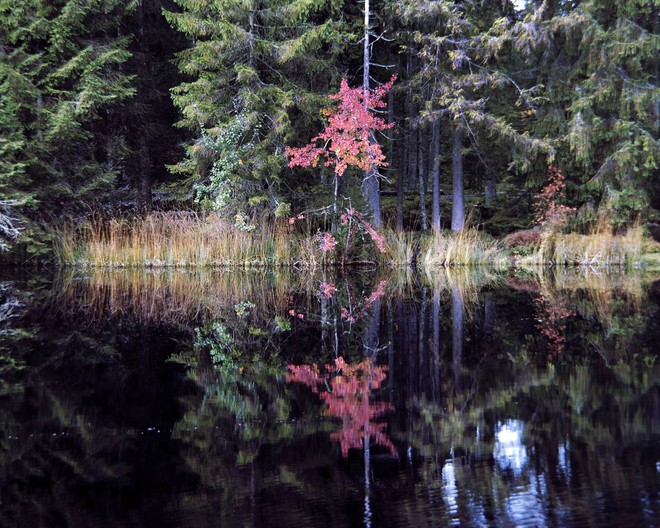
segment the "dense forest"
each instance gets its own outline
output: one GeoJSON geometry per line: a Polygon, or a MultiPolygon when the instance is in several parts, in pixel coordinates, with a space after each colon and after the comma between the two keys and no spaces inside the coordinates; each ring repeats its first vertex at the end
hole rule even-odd
{"type": "MultiPolygon", "coordinates": [[[[552,184],[561,189],[572,232],[588,233],[606,221],[615,232],[658,219],[660,188],[658,184],[660,109],[659,0],[414,0],[347,2],[340,0],[0,0],[0,245],[16,242],[34,252],[48,251],[52,227],[64,219],[80,221],[93,215],[117,216],[155,210],[188,210],[217,213],[247,230],[259,219],[315,218],[329,226],[344,210],[361,211],[376,229],[459,231],[469,224],[497,237],[532,226],[539,220],[538,201],[552,184]],[[365,109],[367,146],[383,156],[367,166],[359,160],[342,167],[316,159],[301,167],[291,162],[291,153],[317,139],[351,94],[365,109]]],[[[327,139],[317,147],[333,149],[338,142],[327,139]]]]}

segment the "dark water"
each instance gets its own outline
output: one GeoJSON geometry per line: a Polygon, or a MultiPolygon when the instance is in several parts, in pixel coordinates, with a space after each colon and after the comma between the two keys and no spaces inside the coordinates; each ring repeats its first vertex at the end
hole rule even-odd
{"type": "Polygon", "coordinates": [[[320,277],[227,273],[77,273],[43,276],[3,272],[0,283],[0,526],[254,527],[597,526],[627,527],[660,526],[660,285],[649,275],[580,274],[501,276],[466,272],[425,276],[381,276],[367,270],[346,276],[320,277]]]}

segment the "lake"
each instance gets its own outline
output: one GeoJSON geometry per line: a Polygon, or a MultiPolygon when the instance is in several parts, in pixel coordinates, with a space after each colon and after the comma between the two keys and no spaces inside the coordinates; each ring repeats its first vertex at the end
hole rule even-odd
{"type": "Polygon", "coordinates": [[[361,269],[346,274],[148,270],[61,271],[49,274],[7,270],[0,272],[0,525],[28,527],[397,527],[458,526],[497,527],[660,526],[660,276],[647,273],[611,273],[595,270],[544,270],[508,274],[477,270],[439,270],[429,274],[361,269]]]}

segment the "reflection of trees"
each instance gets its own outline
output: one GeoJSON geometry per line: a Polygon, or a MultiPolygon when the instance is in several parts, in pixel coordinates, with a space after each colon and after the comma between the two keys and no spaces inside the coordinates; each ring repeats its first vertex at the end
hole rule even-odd
{"type": "Polygon", "coordinates": [[[566,299],[548,294],[541,294],[535,299],[538,307],[536,327],[545,339],[548,359],[552,359],[561,356],[565,350],[566,342],[566,332],[568,319],[575,316],[575,312],[566,299]]]}
{"type": "Polygon", "coordinates": [[[323,374],[316,365],[289,365],[290,373],[287,377],[287,382],[303,383],[312,389],[327,406],[324,412],[327,416],[341,419],[341,428],[330,437],[339,441],[343,456],[346,457],[350,448],[362,449],[367,441],[372,440],[378,445],[385,447],[394,455],[397,451],[385,432],[386,424],[374,420],[385,413],[393,410],[393,406],[389,403],[370,402],[370,397],[374,391],[378,390],[385,379],[387,366],[376,366],[374,358],[370,356],[357,363],[347,364],[341,356],[335,360],[334,366],[326,365],[323,374]],[[318,390],[321,385],[326,390],[318,390]]]}
{"type": "MultiPolygon", "coordinates": [[[[555,308],[552,313],[570,336],[594,333],[594,322],[601,343],[607,343],[610,317],[620,317],[621,324],[637,330],[627,335],[628,343],[639,343],[644,324],[638,311],[641,301],[610,309],[602,327],[603,310],[594,305],[602,298],[616,299],[618,283],[611,292],[590,291],[588,281],[579,289],[559,290],[553,285],[518,280],[514,292],[486,292],[483,312],[473,309],[474,295],[467,300],[453,287],[434,292],[430,305],[434,320],[442,302],[452,306],[451,323],[444,321],[454,338],[445,342],[440,360],[440,380],[413,386],[407,394],[408,422],[391,429],[393,437],[410,443],[415,455],[412,464],[420,478],[415,494],[418,501],[437,496],[443,506],[434,521],[441,524],[482,525],[495,518],[498,525],[523,525],[546,526],[578,524],[649,525],[643,512],[660,515],[660,504],[639,504],[640,498],[652,488],[657,478],[654,462],[660,433],[660,368],[651,362],[637,361],[633,355],[620,356],[616,365],[591,354],[591,348],[577,338],[564,341],[561,362],[547,363],[548,335],[538,334],[538,290],[543,289],[552,296],[553,308],[574,306],[579,316],[566,321],[555,308]],[[484,327],[483,340],[478,339],[473,327],[484,327]],[[463,330],[461,313],[468,316],[463,330]],[[484,313],[483,321],[474,315],[484,313]],[[509,309],[507,295],[513,300],[509,309]]],[[[438,324],[429,343],[402,335],[397,341],[407,348],[406,357],[426,356],[432,362],[438,348],[436,335],[451,335],[438,324]],[[409,351],[415,343],[420,343],[418,351],[409,351]]],[[[427,525],[428,509],[413,512],[407,521],[427,525]]],[[[421,320],[417,324],[401,325],[400,329],[424,331],[421,320]]],[[[409,311],[406,318],[425,317],[427,310],[409,311]]],[[[398,369],[414,371],[423,360],[413,365],[399,364],[398,369]]]]}
{"type": "Polygon", "coordinates": [[[164,515],[152,506],[171,490],[178,475],[165,454],[169,450],[168,433],[177,411],[174,396],[180,389],[181,367],[163,363],[167,355],[168,337],[135,325],[88,324],[83,308],[73,303],[56,305],[51,282],[43,277],[26,277],[15,282],[11,290],[22,306],[11,320],[10,331],[1,336],[0,349],[8,352],[21,369],[0,369],[0,501],[0,526],[124,526],[127,515],[140,511],[158,524],[164,515]],[[163,473],[170,473],[171,483],[159,480],[163,473]]]}
{"type": "Polygon", "coordinates": [[[8,291],[4,299],[19,299],[26,307],[14,312],[5,347],[23,368],[0,370],[0,423],[8,437],[0,439],[1,525],[121,525],[130,515],[162,521],[166,516],[185,526],[318,525],[319,517],[339,526],[371,522],[375,525],[603,525],[648,525],[639,512],[658,517],[656,460],[660,418],[659,365],[650,346],[644,282],[627,279],[592,279],[581,282],[565,276],[516,279],[513,289],[499,288],[503,284],[450,272],[439,273],[434,283],[398,290],[395,284],[343,277],[309,279],[311,287],[287,287],[257,280],[255,285],[222,283],[214,292],[212,279],[173,284],[161,277],[127,287],[122,281],[67,284],[65,293],[38,294],[31,305],[8,291]],[[576,316],[567,321],[563,354],[548,361],[545,337],[537,329],[540,291],[576,310],[576,316]],[[285,365],[333,365],[310,370],[308,383],[286,383],[297,374],[285,365]],[[387,353],[387,371],[371,358],[387,353]],[[646,490],[649,504],[638,504],[646,490]],[[382,413],[389,412],[387,434],[382,413]],[[390,457],[396,444],[400,457],[390,457]]]}

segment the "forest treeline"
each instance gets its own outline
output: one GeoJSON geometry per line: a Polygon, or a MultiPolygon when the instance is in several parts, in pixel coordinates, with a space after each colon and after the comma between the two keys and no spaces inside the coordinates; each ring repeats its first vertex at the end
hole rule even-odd
{"type": "Polygon", "coordinates": [[[398,230],[451,228],[458,231],[470,220],[497,236],[535,224],[534,198],[547,185],[549,164],[562,175],[573,230],[587,232],[604,219],[619,231],[636,222],[657,219],[660,203],[658,134],[660,125],[659,0],[382,0],[374,3],[323,0],[0,0],[0,241],[7,242],[19,225],[24,243],[36,247],[50,236],[44,227],[64,218],[79,218],[98,213],[116,215],[155,208],[208,210],[249,223],[265,217],[292,218],[302,215],[328,220],[335,191],[342,211],[352,207],[371,215],[374,224],[398,230]],[[289,167],[287,147],[303,147],[322,130],[343,78],[353,87],[375,88],[397,77],[386,98],[387,108],[373,110],[394,127],[373,131],[389,163],[370,175],[353,166],[336,181],[331,167],[289,167]]]}

